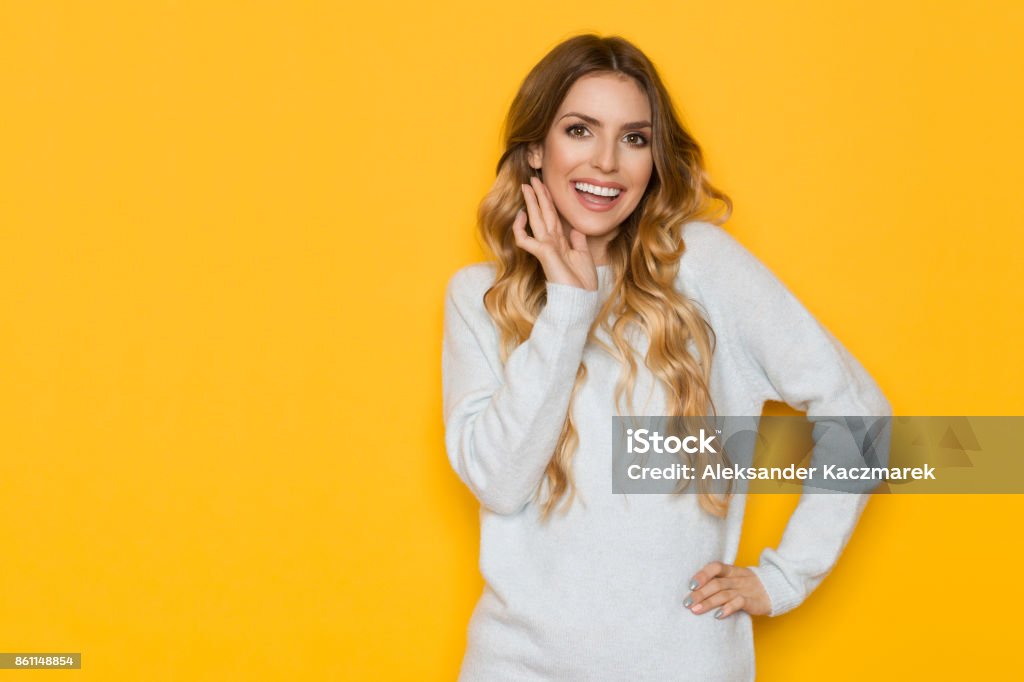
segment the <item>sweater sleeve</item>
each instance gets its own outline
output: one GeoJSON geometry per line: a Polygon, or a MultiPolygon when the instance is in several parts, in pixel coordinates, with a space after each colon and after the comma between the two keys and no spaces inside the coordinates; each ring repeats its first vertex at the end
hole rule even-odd
{"type": "MultiPolygon", "coordinates": [[[[717,286],[727,300],[721,302],[731,310],[728,333],[736,335],[740,364],[747,369],[748,380],[760,399],[784,402],[806,413],[813,426],[815,444],[811,465],[817,464],[827,451],[830,463],[836,463],[835,454],[850,448],[833,440],[851,435],[851,424],[871,424],[876,452],[886,459],[889,435],[888,420],[856,420],[843,417],[890,417],[892,408],[873,378],[827,329],[823,327],[767,268],[734,239],[718,227],[709,227],[709,235],[715,255],[709,258],[717,286]],[[879,437],[876,427],[885,424],[879,437]]],[[[766,589],[771,602],[771,616],[780,615],[798,606],[822,581],[831,570],[850,537],[869,496],[863,492],[809,492],[805,489],[786,527],[778,548],[764,548],[757,566],[751,567],[766,589]]]]}
{"type": "Polygon", "coordinates": [[[560,436],[589,329],[599,307],[599,292],[551,282],[546,283],[547,301],[535,321],[530,337],[511,353],[503,367],[499,361],[497,333],[481,299],[493,277],[476,266],[469,266],[453,275],[446,292],[442,354],[443,408],[447,454],[453,469],[484,507],[499,514],[514,514],[521,510],[539,485],[560,436]]]}

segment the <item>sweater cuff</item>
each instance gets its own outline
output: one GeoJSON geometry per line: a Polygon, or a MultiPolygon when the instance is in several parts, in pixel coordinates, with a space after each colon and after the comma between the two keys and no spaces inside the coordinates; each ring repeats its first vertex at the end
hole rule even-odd
{"type": "Polygon", "coordinates": [[[569,326],[585,323],[588,327],[595,317],[600,305],[599,290],[588,290],[570,285],[550,282],[546,282],[547,300],[543,311],[552,320],[562,325],[569,326]]]}
{"type": "Polygon", "coordinates": [[[769,598],[771,609],[769,616],[774,617],[790,611],[801,603],[803,597],[787,580],[781,570],[773,564],[765,562],[765,555],[769,554],[772,550],[764,550],[760,565],[749,567],[762,583],[769,598]]]}

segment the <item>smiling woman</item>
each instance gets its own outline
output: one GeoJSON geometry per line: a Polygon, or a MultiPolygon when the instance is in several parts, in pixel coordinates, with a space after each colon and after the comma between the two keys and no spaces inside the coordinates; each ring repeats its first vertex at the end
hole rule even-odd
{"type": "MultiPolygon", "coordinates": [[[[494,261],[466,266],[452,276],[446,292],[442,370],[446,447],[451,466],[481,504],[480,569],[486,583],[470,622],[460,680],[740,680],[755,675],[751,616],[781,614],[800,604],[828,573],[853,530],[866,499],[863,495],[803,495],[777,549],[765,548],[758,566],[734,566],[744,509],[743,495],[721,496],[702,478],[684,495],[613,495],[612,414],[635,414],[639,400],[649,416],[760,415],[765,401],[784,401],[809,415],[890,415],[889,404],[871,377],[762,264],[718,226],[731,214],[731,200],[709,183],[699,145],[681,125],[654,65],[624,38],[581,35],[557,45],[527,76],[509,110],[495,184],[479,206],[479,228],[494,261]]],[[[709,449],[699,455],[704,466],[728,466],[725,454],[709,449]]]]}
{"type": "Polygon", "coordinates": [[[544,143],[529,144],[529,165],[539,173],[568,229],[575,229],[588,237],[588,245],[598,264],[604,262],[607,243],[617,235],[619,226],[637,208],[654,170],[649,140],[651,108],[646,95],[635,80],[623,74],[597,72],[579,78],[568,91],[544,143]]]}

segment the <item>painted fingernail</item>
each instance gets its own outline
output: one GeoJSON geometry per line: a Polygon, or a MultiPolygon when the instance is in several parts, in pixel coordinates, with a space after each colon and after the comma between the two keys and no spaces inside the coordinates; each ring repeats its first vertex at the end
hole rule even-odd
{"type": "Polygon", "coordinates": [[[724,610],[720,608],[715,612],[714,616],[716,619],[720,619],[724,617],[724,610]]]}
{"type": "Polygon", "coordinates": [[[693,603],[693,598],[689,596],[683,601],[684,608],[685,607],[690,607],[693,603]]]}
{"type": "Polygon", "coordinates": [[[690,590],[694,590],[698,588],[699,587],[699,583],[694,579],[692,579],[688,586],[690,590]]]}

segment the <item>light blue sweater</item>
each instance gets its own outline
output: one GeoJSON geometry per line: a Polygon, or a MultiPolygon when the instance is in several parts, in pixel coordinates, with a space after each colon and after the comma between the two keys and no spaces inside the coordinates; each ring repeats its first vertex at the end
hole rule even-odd
{"type": "MultiPolygon", "coordinates": [[[[751,617],[742,611],[718,621],[710,614],[695,615],[682,606],[691,577],[709,561],[735,562],[746,498],[735,496],[726,519],[716,519],[699,508],[696,495],[617,495],[612,493],[612,442],[613,390],[620,371],[617,361],[587,339],[589,329],[610,289],[610,268],[600,266],[598,291],[547,282],[547,299],[528,340],[515,349],[504,366],[500,362],[497,331],[481,300],[494,279],[494,265],[482,262],[462,268],[450,280],[446,295],[442,365],[447,454],[453,469],[481,503],[480,569],[486,585],[470,620],[460,681],[540,680],[747,680],[755,675],[751,617]],[[579,361],[586,361],[589,374],[577,395],[573,414],[580,441],[573,462],[578,495],[567,515],[554,514],[545,526],[531,500],[558,441],[579,361]]],[[[684,228],[685,249],[676,286],[703,307],[718,340],[712,363],[711,396],[720,415],[759,415],[766,400],[780,400],[814,417],[832,415],[889,416],[892,408],[868,373],[763,265],[720,227],[693,221],[684,228]]],[[[795,608],[825,578],[845,545],[868,498],[852,494],[804,494],[791,517],[778,548],[765,548],[754,570],[766,588],[774,616],[795,608]]],[[[665,415],[664,392],[641,361],[633,397],[639,414],[665,415]]]]}

